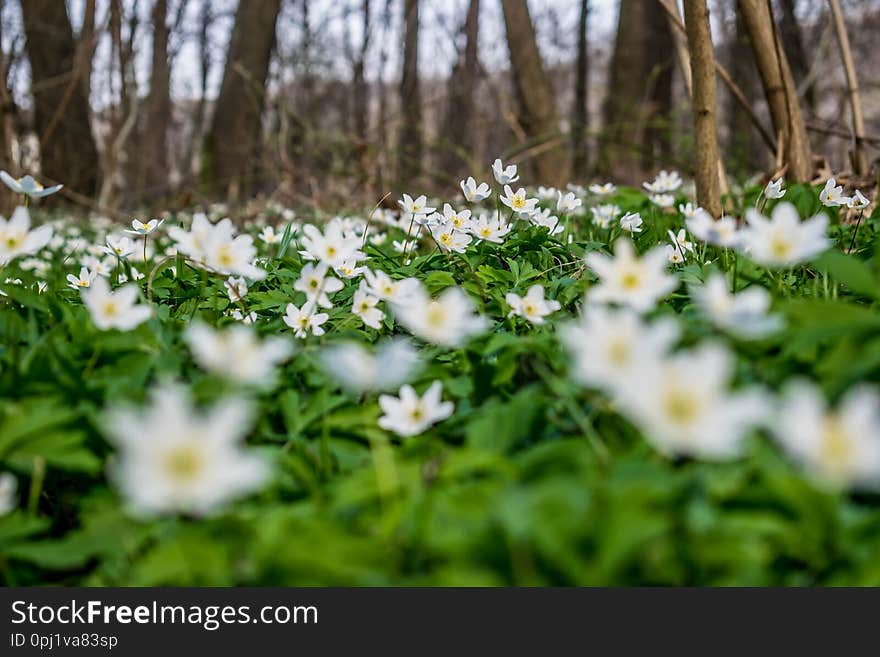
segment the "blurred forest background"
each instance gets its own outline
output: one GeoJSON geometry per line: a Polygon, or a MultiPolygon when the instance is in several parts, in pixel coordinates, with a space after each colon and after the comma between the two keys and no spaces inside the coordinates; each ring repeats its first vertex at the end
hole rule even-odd
{"type": "MultiPolygon", "coordinates": [[[[2,143],[0,166],[14,174],[35,173],[41,181],[66,183],[62,200],[109,216],[190,206],[217,200],[275,199],[288,205],[338,211],[371,205],[390,191],[445,192],[470,173],[486,180],[488,164],[498,155],[524,166],[528,183],[554,185],[600,179],[636,184],[663,167],[693,174],[695,155],[691,70],[680,6],[670,0],[233,0],[0,0],[2,143]]],[[[731,183],[758,172],[805,180],[839,170],[875,180],[880,129],[880,0],[709,0],[711,37],[717,64],[717,132],[722,164],[731,183]]]]}

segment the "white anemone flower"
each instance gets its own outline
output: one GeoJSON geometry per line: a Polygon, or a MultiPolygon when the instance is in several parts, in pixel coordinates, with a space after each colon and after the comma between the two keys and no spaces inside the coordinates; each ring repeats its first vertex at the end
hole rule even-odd
{"type": "Polygon", "coordinates": [[[600,279],[599,283],[592,286],[588,292],[588,301],[595,303],[614,303],[628,306],[640,312],[646,312],[652,310],[660,300],[673,291],[678,285],[678,278],[665,272],[666,255],[665,250],[657,246],[638,258],[631,242],[627,239],[620,239],[615,242],[613,257],[599,253],[589,253],[586,257],[586,264],[600,279]]]}
{"type": "Polygon", "coordinates": [[[135,284],[127,284],[112,292],[106,278],[98,277],[88,286],[81,290],[82,299],[91,316],[93,322],[98,329],[102,330],[117,329],[121,331],[130,331],[149,319],[152,313],[152,309],[146,305],[137,304],[139,289],[135,284]]]}
{"type": "Polygon", "coordinates": [[[289,358],[293,350],[289,340],[279,337],[269,337],[261,341],[253,329],[243,324],[232,325],[224,329],[214,329],[203,323],[197,322],[187,328],[184,334],[185,339],[197,363],[205,370],[228,380],[241,384],[267,387],[274,383],[276,367],[289,358]]]}
{"type": "Polygon", "coordinates": [[[790,384],[783,395],[780,409],[772,428],[775,436],[790,456],[821,484],[833,488],[852,488],[873,491],[880,490],[880,394],[876,388],[864,385],[854,388],[845,395],[833,410],[829,408],[820,390],[804,380],[790,384]]]}
{"type": "Polygon", "coordinates": [[[53,230],[52,226],[48,224],[32,229],[30,215],[26,207],[17,206],[8,220],[0,215],[0,266],[4,265],[16,258],[23,255],[33,255],[45,247],[52,240],[53,230]]]}
{"type": "Polygon", "coordinates": [[[329,346],[322,351],[320,361],[325,372],[337,382],[340,387],[358,394],[366,392],[397,389],[413,377],[421,366],[417,350],[408,339],[398,337],[380,342],[373,353],[369,351],[361,344],[354,342],[346,342],[329,346]]]}
{"type": "Polygon", "coordinates": [[[14,178],[4,170],[0,172],[0,180],[13,191],[27,196],[31,198],[42,198],[55,193],[62,189],[63,185],[59,184],[46,188],[31,176],[26,175],[18,179],[14,178]]]}
{"type": "Polygon", "coordinates": [[[382,394],[379,398],[379,404],[384,414],[378,421],[380,428],[392,431],[401,437],[409,437],[421,434],[433,425],[449,417],[454,412],[454,403],[442,401],[442,382],[434,381],[423,396],[419,397],[413,388],[408,384],[401,387],[397,397],[382,394]]]}
{"type": "Polygon", "coordinates": [[[104,414],[104,431],[117,449],[117,458],[111,464],[110,477],[125,498],[135,514],[147,516],[183,513],[200,516],[216,512],[230,502],[260,489],[267,484],[271,473],[268,463],[257,453],[244,447],[243,439],[252,426],[251,406],[239,398],[226,398],[204,412],[194,408],[187,391],[181,387],[166,384],[152,391],[149,407],[138,410],[128,407],[113,407],[104,414]]]}
{"type": "Polygon", "coordinates": [[[829,218],[823,213],[802,222],[794,205],[787,202],[780,202],[774,209],[769,219],[753,209],[747,210],[746,217],[748,225],[743,232],[743,247],[754,261],[769,267],[788,267],[810,259],[826,250],[831,245],[826,233],[829,218]]]}
{"type": "Polygon", "coordinates": [[[561,305],[557,300],[545,299],[545,292],[542,285],[536,284],[529,288],[527,294],[523,297],[512,292],[508,293],[505,298],[510,310],[508,316],[519,316],[534,324],[545,324],[545,317],[560,309],[561,305]]]}

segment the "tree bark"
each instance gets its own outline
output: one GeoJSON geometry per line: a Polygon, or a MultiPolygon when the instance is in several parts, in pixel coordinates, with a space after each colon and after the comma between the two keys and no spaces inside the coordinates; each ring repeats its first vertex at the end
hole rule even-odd
{"type": "Polygon", "coordinates": [[[473,161],[476,138],[474,120],[476,86],[479,72],[478,45],[480,0],[470,0],[466,17],[463,26],[465,41],[464,52],[460,52],[449,79],[447,101],[440,144],[441,148],[440,159],[442,172],[457,181],[458,177],[473,161]]]}
{"type": "Polygon", "coordinates": [[[421,174],[423,149],[422,132],[422,110],[418,66],[419,52],[419,0],[403,0],[404,20],[404,45],[401,82],[399,92],[402,120],[398,143],[398,178],[404,186],[418,184],[421,174]]]}
{"type": "Polygon", "coordinates": [[[216,102],[210,131],[206,139],[203,166],[204,179],[215,193],[225,193],[228,199],[236,200],[248,196],[257,189],[261,177],[260,141],[266,82],[276,35],[276,24],[282,0],[261,0],[257,2],[241,2],[237,10],[219,95],[216,102]]]}
{"type": "Polygon", "coordinates": [[[167,194],[168,180],[168,127],[171,122],[170,71],[168,52],[169,29],[167,24],[168,0],[155,0],[152,15],[153,37],[152,65],[149,92],[146,102],[146,123],[142,141],[143,169],[143,178],[140,187],[140,194],[167,194]]]}
{"type": "Polygon", "coordinates": [[[843,13],[838,0],[829,0],[846,79],[851,111],[853,138],[853,148],[850,155],[854,172],[859,175],[865,175],[868,171],[868,163],[863,140],[865,132],[858,81],[843,13]]]}
{"type": "Polygon", "coordinates": [[[99,169],[98,155],[89,119],[89,105],[80,76],[84,73],[75,64],[84,62],[84,58],[77,58],[77,46],[64,2],[53,0],[29,0],[22,3],[27,52],[31,70],[35,133],[41,137],[40,158],[41,172],[49,180],[62,182],[74,191],[87,195],[93,195],[97,189],[99,169]],[[41,139],[51,128],[52,132],[49,138],[41,139]]]}
{"type": "Polygon", "coordinates": [[[698,204],[716,218],[722,213],[718,164],[719,158],[716,129],[716,83],[714,53],[711,37],[708,8],[705,0],[684,0],[684,14],[691,65],[693,90],[692,102],[697,161],[695,178],[698,204]]]}
{"type": "Polygon", "coordinates": [[[586,179],[588,172],[589,160],[587,131],[589,126],[588,101],[589,85],[589,59],[587,31],[588,25],[589,4],[588,0],[581,0],[578,27],[578,39],[574,101],[573,101],[571,125],[572,143],[572,177],[581,180],[586,179]]]}
{"type": "MultiPolygon", "coordinates": [[[[790,64],[796,87],[800,86],[809,74],[809,63],[803,41],[801,30],[796,17],[797,0],[778,0],[781,13],[779,20],[779,35],[785,52],[790,64]]],[[[808,108],[813,109],[816,103],[815,90],[815,85],[810,84],[803,92],[804,100],[808,108]]]]}
{"type": "Polygon", "coordinates": [[[567,181],[569,160],[562,145],[554,91],[544,67],[538,47],[533,23],[526,2],[522,0],[502,0],[502,4],[515,90],[520,111],[519,122],[536,154],[531,157],[538,180],[542,184],[559,185],[567,181]]]}
{"type": "Polygon", "coordinates": [[[673,62],[675,45],[665,10],[657,0],[621,0],[616,37],[609,68],[608,88],[613,91],[607,95],[603,108],[604,128],[599,152],[600,166],[617,180],[633,183],[639,182],[655,165],[657,159],[671,152],[670,128],[668,122],[671,106],[673,62]]]}
{"type": "Polygon", "coordinates": [[[771,115],[783,161],[787,166],[786,177],[798,182],[806,182],[811,179],[813,170],[811,149],[792,74],[774,24],[768,0],[738,0],[739,5],[761,78],[771,115]]]}

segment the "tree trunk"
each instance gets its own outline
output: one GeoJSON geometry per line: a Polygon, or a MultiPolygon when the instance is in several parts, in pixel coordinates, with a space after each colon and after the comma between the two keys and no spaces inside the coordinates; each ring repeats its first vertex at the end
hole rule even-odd
{"type": "Polygon", "coordinates": [[[168,47],[169,31],[167,23],[168,0],[155,0],[152,13],[153,39],[152,65],[149,92],[146,103],[146,123],[143,135],[142,147],[143,177],[139,192],[147,195],[166,194],[168,190],[168,146],[167,133],[171,120],[170,81],[170,69],[168,57],[168,47]]]}
{"type": "Polygon", "coordinates": [[[577,180],[585,180],[588,175],[589,158],[587,133],[589,124],[588,109],[589,57],[587,36],[589,5],[588,0],[581,0],[578,27],[578,40],[576,70],[575,89],[572,113],[572,177],[577,180]]]}
{"type": "Polygon", "coordinates": [[[604,131],[600,151],[601,168],[617,180],[633,183],[639,182],[656,164],[655,160],[671,152],[669,117],[671,105],[675,44],[666,13],[660,3],[655,0],[621,0],[616,38],[609,68],[609,92],[603,107],[604,131]]]}
{"type": "MultiPolygon", "coordinates": [[[[803,41],[801,30],[796,17],[797,0],[778,0],[781,11],[779,22],[779,35],[785,52],[790,64],[793,77],[796,87],[802,84],[809,74],[809,63],[803,41]]],[[[815,85],[810,84],[803,92],[803,96],[808,108],[813,109],[816,103],[815,85]]]]}
{"type": "Polygon", "coordinates": [[[515,90],[520,112],[519,121],[535,154],[531,156],[539,184],[560,185],[568,179],[568,161],[566,149],[562,147],[554,91],[543,65],[536,39],[535,31],[526,1],[521,0],[502,0],[502,4],[515,90]]]}
{"type": "Polygon", "coordinates": [[[868,173],[868,166],[864,143],[865,129],[858,81],[843,13],[838,0],[829,0],[846,79],[852,120],[853,148],[850,155],[854,172],[859,175],[864,175],[868,173]]]}
{"type": "Polygon", "coordinates": [[[215,193],[225,193],[228,198],[235,200],[246,197],[255,191],[260,180],[260,141],[265,90],[271,55],[275,42],[276,24],[282,0],[261,0],[257,2],[241,2],[237,10],[219,95],[215,105],[213,119],[206,141],[203,162],[203,176],[215,193]]]}
{"type": "Polygon", "coordinates": [[[441,151],[440,155],[442,172],[457,182],[459,175],[473,163],[476,136],[474,123],[475,96],[479,65],[478,56],[478,44],[480,0],[470,0],[463,30],[465,37],[465,48],[463,53],[460,52],[449,79],[447,103],[440,141],[441,151]]]}
{"type": "Polygon", "coordinates": [[[698,204],[716,218],[722,213],[718,165],[719,159],[716,130],[716,86],[715,65],[708,10],[706,0],[684,0],[684,13],[690,57],[693,91],[692,102],[697,161],[695,178],[698,204]]]}
{"type": "Polygon", "coordinates": [[[354,124],[356,137],[364,144],[367,140],[369,109],[368,89],[365,74],[365,60],[369,48],[371,27],[370,18],[370,0],[362,0],[363,36],[360,51],[354,63],[353,72],[352,90],[354,110],[354,124]]]}
{"type": "Polygon", "coordinates": [[[99,165],[97,151],[89,119],[89,101],[85,94],[82,82],[84,58],[77,58],[77,48],[65,3],[54,0],[28,0],[22,3],[27,54],[30,62],[34,107],[34,128],[40,139],[40,161],[42,174],[49,180],[62,182],[74,191],[93,196],[97,188],[99,165]]]}
{"type": "Polygon", "coordinates": [[[398,178],[403,185],[407,186],[417,184],[421,174],[423,145],[422,144],[422,114],[418,67],[419,11],[419,0],[403,0],[404,18],[404,44],[402,74],[400,88],[400,99],[402,122],[398,144],[398,178]]]}
{"type": "MultiPolygon", "coordinates": [[[[728,97],[727,116],[727,129],[728,135],[726,151],[733,170],[743,174],[765,169],[768,165],[749,117],[740,107],[736,98],[731,93],[728,97]]],[[[758,92],[758,74],[750,50],[749,41],[741,12],[734,11],[735,17],[733,24],[733,32],[729,40],[729,66],[732,77],[736,80],[747,99],[755,103],[758,92]]]]}
{"type": "Polygon", "coordinates": [[[786,177],[798,182],[806,182],[811,179],[813,170],[811,151],[803,115],[799,104],[792,74],[773,21],[768,0],[738,0],[744,23],[749,34],[751,45],[761,78],[776,133],[783,161],[787,166],[786,177]]]}

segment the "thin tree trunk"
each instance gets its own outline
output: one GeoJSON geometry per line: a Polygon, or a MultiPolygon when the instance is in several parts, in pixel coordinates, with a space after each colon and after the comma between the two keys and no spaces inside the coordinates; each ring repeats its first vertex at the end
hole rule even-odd
{"type": "Polygon", "coordinates": [[[853,137],[853,148],[850,155],[854,172],[859,175],[865,175],[868,171],[868,164],[863,141],[865,130],[861,104],[859,86],[844,17],[838,0],[829,0],[837,38],[841,53],[847,84],[851,110],[853,137]]]}
{"type": "MultiPolygon", "coordinates": [[[[796,88],[800,87],[808,77],[809,71],[809,64],[800,28],[796,15],[796,0],[779,0],[779,5],[781,12],[779,23],[779,34],[784,50],[789,61],[796,88]]],[[[815,107],[816,102],[815,91],[815,85],[809,84],[803,91],[803,97],[807,107],[812,111],[815,107]]]]}
{"type": "Polygon", "coordinates": [[[587,131],[589,126],[588,101],[589,85],[589,45],[587,37],[589,6],[588,0],[581,0],[578,27],[578,39],[574,101],[572,109],[572,178],[581,180],[586,179],[588,172],[589,160],[587,131]]]}
{"type": "Polygon", "coordinates": [[[787,168],[786,177],[799,182],[807,182],[812,178],[813,167],[810,145],[790,68],[776,31],[768,0],[738,0],[769,106],[774,128],[778,136],[778,145],[781,150],[778,154],[787,168]]]}
{"type": "Polygon", "coordinates": [[[146,102],[146,122],[142,145],[143,161],[143,179],[139,193],[156,194],[167,194],[168,182],[168,128],[171,122],[170,71],[168,52],[169,29],[167,24],[168,0],[155,0],[152,13],[153,39],[152,65],[149,92],[146,102]]]}
{"type": "Polygon", "coordinates": [[[443,173],[456,180],[463,169],[463,164],[469,165],[473,162],[476,137],[474,122],[476,84],[479,72],[478,45],[480,0],[470,0],[463,30],[465,37],[464,53],[460,53],[449,80],[447,100],[442,132],[440,136],[441,146],[440,160],[443,173]]]}
{"type": "Polygon", "coordinates": [[[365,75],[365,60],[369,49],[371,25],[370,18],[370,0],[363,0],[362,5],[363,33],[360,50],[353,66],[353,76],[352,93],[353,97],[355,133],[359,140],[365,143],[368,137],[367,133],[369,122],[369,113],[368,90],[365,75]]]}
{"type": "Polygon", "coordinates": [[[621,0],[615,42],[609,66],[608,88],[613,91],[607,95],[603,107],[604,129],[599,151],[600,167],[617,180],[633,183],[642,180],[648,169],[653,168],[655,156],[670,151],[670,130],[668,124],[671,98],[674,40],[663,6],[656,0],[621,0]]]}
{"type": "Polygon", "coordinates": [[[693,91],[692,103],[695,137],[697,150],[696,179],[697,200],[700,206],[717,218],[722,214],[718,165],[719,159],[716,129],[716,81],[713,49],[708,8],[705,0],[684,0],[684,13],[691,64],[693,91]]]}
{"type": "Polygon", "coordinates": [[[545,70],[537,44],[534,26],[526,3],[521,0],[502,0],[502,4],[515,89],[520,111],[519,121],[536,153],[532,158],[539,183],[561,185],[568,177],[569,161],[563,148],[553,143],[561,141],[555,96],[550,80],[545,70]]]}
{"type": "Polygon", "coordinates": [[[71,83],[77,71],[77,46],[64,2],[53,0],[28,0],[22,3],[27,52],[30,63],[34,104],[34,125],[36,133],[41,136],[47,135],[53,123],[57,124],[50,137],[41,143],[40,156],[41,171],[47,179],[63,182],[75,191],[90,195],[96,192],[99,170],[98,155],[89,119],[89,104],[81,83],[71,83]],[[62,106],[63,111],[55,115],[62,106]]]}
{"type": "Polygon", "coordinates": [[[282,0],[261,0],[257,2],[241,2],[237,10],[221,86],[215,106],[212,124],[205,145],[203,168],[206,180],[215,192],[225,192],[227,198],[235,200],[245,197],[255,191],[260,177],[260,140],[266,83],[271,55],[275,44],[277,20],[282,0]]]}
{"type": "Polygon", "coordinates": [[[404,18],[404,39],[403,62],[400,93],[401,114],[403,118],[398,144],[398,178],[404,186],[417,184],[421,174],[423,145],[422,140],[422,111],[418,68],[419,0],[403,0],[404,18]]]}

